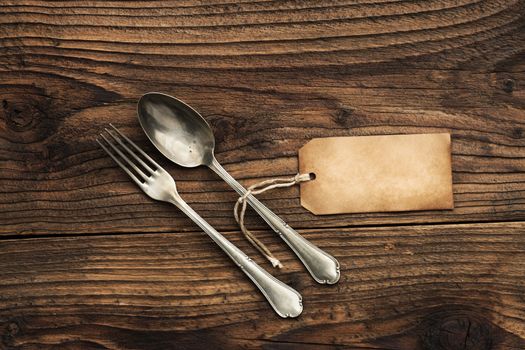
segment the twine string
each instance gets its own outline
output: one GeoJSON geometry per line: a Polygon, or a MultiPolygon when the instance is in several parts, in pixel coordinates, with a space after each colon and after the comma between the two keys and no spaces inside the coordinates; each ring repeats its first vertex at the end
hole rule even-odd
{"type": "Polygon", "coordinates": [[[256,238],[252,232],[246,228],[244,220],[247,206],[247,199],[249,195],[257,195],[272,189],[286,187],[290,187],[303,182],[312,180],[311,174],[297,174],[293,177],[289,178],[280,178],[265,180],[248,187],[246,193],[238,199],[234,207],[234,216],[242,232],[246,238],[265,258],[271,262],[273,267],[282,268],[282,264],[271,252],[266,246],[266,245],[256,238]]]}

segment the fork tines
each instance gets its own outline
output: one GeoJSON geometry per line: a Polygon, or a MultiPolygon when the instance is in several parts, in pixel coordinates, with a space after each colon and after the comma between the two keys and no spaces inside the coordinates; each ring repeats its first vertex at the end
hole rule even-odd
{"type": "Polygon", "coordinates": [[[105,128],[105,133],[101,133],[100,135],[104,141],[97,139],[96,140],[99,144],[118,165],[141,187],[148,181],[148,179],[160,166],[131,140],[123,134],[115,127],[110,123],[112,130],[105,128]],[[138,153],[144,158],[142,159],[136,154],[138,153]],[[149,165],[143,160],[144,159],[150,163],[149,165]]]}

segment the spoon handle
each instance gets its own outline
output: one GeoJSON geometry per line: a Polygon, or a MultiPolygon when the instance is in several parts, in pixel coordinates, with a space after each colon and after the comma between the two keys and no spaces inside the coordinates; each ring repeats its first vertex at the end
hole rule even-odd
{"type": "MultiPolygon", "coordinates": [[[[277,232],[302,262],[312,276],[318,283],[325,284],[333,284],[339,281],[340,275],[340,269],[338,261],[332,256],[322,250],[304,238],[288,225],[279,217],[264,205],[251,194],[247,198],[248,202],[255,210],[268,224],[276,232],[277,232]]],[[[214,171],[236,191],[241,196],[247,192],[245,188],[236,181],[220,164],[214,157],[209,167],[214,171]]]]}
{"type": "Polygon", "coordinates": [[[215,242],[241,269],[253,282],[263,294],[278,315],[284,318],[289,317],[296,317],[300,315],[303,309],[301,296],[297,291],[274,277],[252,260],[238,248],[218,232],[201,217],[184,201],[176,195],[171,202],[187,215],[191,219],[205,232],[212,238],[215,242]]]}

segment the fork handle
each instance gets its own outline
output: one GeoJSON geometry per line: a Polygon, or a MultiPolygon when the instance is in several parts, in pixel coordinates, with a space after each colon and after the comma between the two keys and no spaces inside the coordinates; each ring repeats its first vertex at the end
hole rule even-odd
{"type": "Polygon", "coordinates": [[[241,269],[253,282],[263,294],[278,315],[284,318],[291,317],[296,317],[300,315],[303,309],[301,295],[295,290],[274,277],[252,260],[238,248],[217,231],[193,210],[185,201],[178,197],[171,201],[176,206],[190,218],[212,238],[217,244],[241,269]]]}
{"type": "MultiPolygon", "coordinates": [[[[278,233],[285,242],[293,251],[307,269],[311,275],[318,283],[325,284],[334,284],[338,282],[340,278],[340,266],[337,260],[332,256],[319,248],[303,237],[251,194],[247,196],[248,202],[253,208],[267,223],[274,231],[278,233]]],[[[226,182],[241,196],[247,192],[245,188],[236,181],[220,164],[214,157],[212,161],[208,166],[220,176],[226,182]]]]}

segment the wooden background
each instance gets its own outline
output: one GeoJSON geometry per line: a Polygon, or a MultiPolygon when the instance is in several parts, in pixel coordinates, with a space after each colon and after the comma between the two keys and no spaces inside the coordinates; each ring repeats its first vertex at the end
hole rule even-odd
{"type": "Polygon", "coordinates": [[[483,0],[189,1],[74,1],[0,0],[0,349],[429,349],[525,349],[525,2],[521,0],[483,0]],[[271,177],[296,174],[298,149],[313,137],[435,132],[451,132],[455,210],[341,215],[314,217],[300,206],[297,187],[261,195],[261,199],[300,233],[340,259],[343,277],[337,286],[317,286],[289,251],[252,211],[247,222],[286,265],[274,275],[303,293],[305,310],[299,318],[284,320],[277,317],[251,283],[195,225],[174,208],[148,199],[98,147],[93,138],[111,121],[150,152],[176,179],[182,196],[211,223],[267,269],[272,269],[242,238],[231,215],[236,194],[206,168],[183,169],[169,163],[147,143],[135,116],[136,100],[147,91],[163,91],[190,102],[212,124],[217,140],[217,159],[245,185],[271,177]]]}

